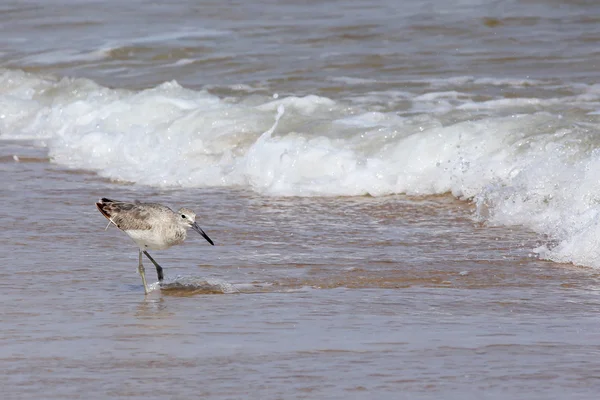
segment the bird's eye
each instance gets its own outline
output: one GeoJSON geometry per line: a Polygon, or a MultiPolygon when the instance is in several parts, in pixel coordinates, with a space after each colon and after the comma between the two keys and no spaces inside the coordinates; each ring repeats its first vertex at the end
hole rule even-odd
{"type": "Polygon", "coordinates": [[[185,219],[187,217],[185,215],[181,215],[181,217],[185,219]]]}

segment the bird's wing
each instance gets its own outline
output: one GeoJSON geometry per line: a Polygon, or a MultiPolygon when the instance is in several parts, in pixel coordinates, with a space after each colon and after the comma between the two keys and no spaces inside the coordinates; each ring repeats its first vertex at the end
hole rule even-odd
{"type": "Polygon", "coordinates": [[[116,225],[119,229],[126,230],[148,230],[152,228],[152,224],[151,223],[153,218],[150,211],[143,205],[124,202],[119,202],[114,201],[106,203],[97,203],[97,207],[104,216],[116,225]]]}
{"type": "Polygon", "coordinates": [[[115,215],[111,218],[111,221],[116,224],[119,229],[126,230],[150,230],[152,227],[151,221],[149,220],[147,211],[134,209],[130,211],[123,213],[119,213],[115,215]]]}

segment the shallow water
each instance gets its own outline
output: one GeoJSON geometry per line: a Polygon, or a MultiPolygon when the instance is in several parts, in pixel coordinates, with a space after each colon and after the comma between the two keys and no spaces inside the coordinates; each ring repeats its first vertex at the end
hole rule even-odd
{"type": "Polygon", "coordinates": [[[0,262],[4,273],[0,285],[0,358],[2,399],[138,398],[283,399],[297,398],[518,399],[595,399],[600,388],[599,210],[598,191],[600,90],[598,86],[598,5],[592,2],[529,1],[525,2],[460,1],[451,5],[438,1],[368,3],[358,0],[300,5],[293,2],[127,2],[7,1],[0,6],[0,171],[0,262]],[[160,289],[149,261],[145,273],[155,289],[146,297],[136,272],[138,252],[133,243],[99,214],[93,203],[100,197],[157,202],[196,210],[200,225],[215,242],[214,248],[192,232],[184,245],[151,254],[165,269],[166,281],[160,289]]]}
{"type": "MultiPolygon", "coordinates": [[[[0,358],[5,374],[3,391],[10,398],[54,398],[103,398],[110,397],[149,398],[196,396],[215,398],[369,398],[373,396],[419,398],[462,398],[473,395],[488,398],[593,398],[598,387],[598,271],[541,261],[528,254],[536,235],[525,230],[489,227],[472,221],[473,208],[447,197],[321,198],[271,198],[230,190],[161,190],[110,183],[92,174],[71,171],[45,162],[43,152],[15,143],[5,145],[1,166],[5,204],[10,204],[10,213],[1,214],[4,276],[1,285],[3,343],[0,358]],[[217,243],[213,248],[192,235],[184,246],[153,254],[164,267],[168,282],[205,280],[233,285],[238,292],[227,294],[195,287],[155,290],[145,297],[136,271],[137,251],[125,236],[114,228],[104,231],[105,221],[93,206],[93,199],[107,192],[117,198],[151,198],[175,205],[200,204],[201,225],[217,243]],[[28,154],[30,159],[13,162],[10,153],[28,154]]],[[[154,282],[150,263],[146,275],[154,282]]]]}

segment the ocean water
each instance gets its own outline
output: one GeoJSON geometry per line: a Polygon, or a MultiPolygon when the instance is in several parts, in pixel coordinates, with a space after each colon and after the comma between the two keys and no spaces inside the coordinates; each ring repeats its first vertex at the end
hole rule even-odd
{"type": "Polygon", "coordinates": [[[451,399],[594,399],[600,387],[599,337],[600,199],[600,6],[594,2],[518,1],[409,1],[253,2],[48,1],[10,2],[0,4],[0,169],[2,198],[0,260],[3,267],[0,360],[3,399],[127,398],[308,399],[362,398],[451,399]],[[136,272],[137,252],[133,242],[113,227],[108,228],[93,204],[100,197],[158,202],[195,209],[201,226],[217,244],[213,248],[192,233],[185,244],[153,255],[166,270],[166,284],[158,288],[149,262],[145,271],[155,289],[146,297],[136,272]]]}

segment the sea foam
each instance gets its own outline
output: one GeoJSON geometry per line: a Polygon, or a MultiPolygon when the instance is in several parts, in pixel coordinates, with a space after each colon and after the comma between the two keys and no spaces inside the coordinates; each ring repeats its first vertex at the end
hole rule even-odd
{"type": "MultiPolygon", "coordinates": [[[[411,103],[403,112],[369,106],[369,100],[335,100],[315,95],[300,97],[276,97],[241,93],[242,97],[222,99],[205,90],[189,90],[172,81],[144,91],[110,89],[84,79],[55,78],[5,70],[0,73],[0,134],[2,139],[33,139],[46,146],[53,161],[69,167],[93,170],[103,177],[146,185],[192,187],[246,187],[261,194],[281,196],[380,196],[398,193],[425,195],[448,193],[475,203],[478,217],[493,224],[526,226],[553,239],[552,244],[535,249],[543,258],[600,267],[600,178],[600,141],[598,134],[600,91],[596,86],[577,84],[569,88],[562,97],[483,98],[477,101],[472,93],[462,93],[451,81],[435,83],[439,90],[414,95],[402,91],[402,101],[411,103]]],[[[516,81],[517,88],[540,83],[516,81]]],[[[506,81],[493,82],[494,86],[514,84],[506,81]]],[[[389,98],[391,94],[383,92],[380,98],[389,98]]]]}

